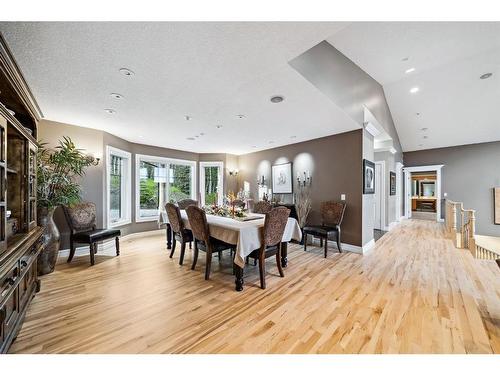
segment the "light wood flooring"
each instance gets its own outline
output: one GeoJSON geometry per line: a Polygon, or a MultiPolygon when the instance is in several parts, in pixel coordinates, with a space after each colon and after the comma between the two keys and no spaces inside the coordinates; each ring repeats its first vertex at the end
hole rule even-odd
{"type": "Polygon", "coordinates": [[[229,253],[220,264],[214,259],[211,281],[203,279],[204,256],[202,252],[195,272],[190,270],[191,252],[187,253],[184,266],[178,266],[178,254],[169,260],[162,234],[123,241],[121,257],[97,255],[95,267],[89,267],[88,256],[78,257],[68,266],[62,258],[55,272],[42,278],[42,290],[33,301],[21,332],[11,348],[10,353],[500,353],[500,271],[495,263],[473,259],[467,251],[454,249],[451,242],[443,237],[443,225],[429,221],[407,220],[382,237],[368,256],[330,251],[327,260],[319,247],[311,247],[306,254],[299,245],[290,245],[289,266],[285,270],[285,278],[279,278],[273,258],[268,260],[267,290],[259,289],[257,267],[247,266],[244,292],[235,293],[229,253]]]}

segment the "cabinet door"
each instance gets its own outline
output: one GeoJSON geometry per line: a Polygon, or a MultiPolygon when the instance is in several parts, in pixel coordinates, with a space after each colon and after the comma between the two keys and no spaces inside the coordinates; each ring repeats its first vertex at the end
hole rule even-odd
{"type": "Polygon", "coordinates": [[[1,303],[0,308],[0,322],[2,333],[2,344],[7,341],[15,326],[19,313],[19,290],[16,284],[17,279],[19,276],[19,270],[17,264],[6,274],[0,278],[0,299],[1,303]]]}
{"type": "Polygon", "coordinates": [[[28,195],[27,200],[27,211],[28,230],[31,230],[36,227],[37,221],[36,213],[37,209],[36,200],[37,195],[36,176],[36,160],[37,148],[30,141],[28,151],[27,164],[28,162],[27,171],[28,184],[27,195],[28,195]]]}
{"type": "Polygon", "coordinates": [[[0,255],[5,251],[7,246],[6,235],[6,215],[7,205],[6,192],[7,184],[6,175],[7,171],[6,156],[6,143],[7,127],[7,123],[6,119],[2,116],[0,116],[0,255]]]}

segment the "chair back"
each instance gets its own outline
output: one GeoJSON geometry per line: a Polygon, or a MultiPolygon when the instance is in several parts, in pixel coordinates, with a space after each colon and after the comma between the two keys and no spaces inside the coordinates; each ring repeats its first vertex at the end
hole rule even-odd
{"type": "Polygon", "coordinates": [[[173,232],[178,233],[180,233],[184,231],[184,223],[181,216],[179,207],[171,203],[166,203],[165,206],[169,222],[173,232]]]}
{"type": "Polygon", "coordinates": [[[186,208],[187,215],[193,236],[198,240],[203,242],[208,245],[210,236],[208,222],[207,224],[206,214],[204,210],[196,206],[192,205],[186,208]]]}
{"type": "Polygon", "coordinates": [[[265,218],[263,234],[263,241],[265,246],[273,246],[278,244],[282,241],[283,235],[288,219],[290,212],[289,208],[283,207],[276,207],[266,214],[265,218]]]}
{"type": "Polygon", "coordinates": [[[69,206],[63,206],[63,210],[68,224],[73,233],[83,231],[95,229],[96,223],[96,205],[91,202],[82,202],[69,206]]]}
{"type": "Polygon", "coordinates": [[[346,207],[346,203],[344,202],[327,201],[321,203],[321,208],[322,224],[328,226],[332,226],[341,225],[346,207]]]}
{"type": "Polygon", "coordinates": [[[178,207],[181,209],[185,209],[189,206],[194,205],[194,206],[198,206],[198,202],[197,200],[189,199],[185,199],[177,202],[178,207]]]}
{"type": "Polygon", "coordinates": [[[253,211],[254,213],[265,214],[271,211],[272,210],[272,206],[269,202],[265,201],[259,201],[254,204],[253,211]]]}

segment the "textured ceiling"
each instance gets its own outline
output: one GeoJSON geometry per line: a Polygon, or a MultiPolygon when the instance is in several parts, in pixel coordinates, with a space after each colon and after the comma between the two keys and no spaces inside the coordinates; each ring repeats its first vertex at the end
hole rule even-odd
{"type": "Polygon", "coordinates": [[[288,61],[342,28],[345,23],[2,23],[0,27],[47,119],[82,126],[101,129],[134,142],[199,152],[226,152],[240,154],[360,128],[332,102],[288,65],[288,61]],[[275,94],[285,95],[285,102],[274,104],[268,99],[275,94]],[[118,72],[123,66],[135,72],[134,77],[126,77],[118,72]],[[122,94],[125,98],[118,100],[110,97],[111,92],[122,94]],[[106,107],[117,112],[112,115],[105,112],[106,107]],[[186,122],[185,115],[193,118],[186,122]],[[245,119],[237,118],[241,113],[245,119]],[[196,137],[194,141],[185,138],[196,137]]]}

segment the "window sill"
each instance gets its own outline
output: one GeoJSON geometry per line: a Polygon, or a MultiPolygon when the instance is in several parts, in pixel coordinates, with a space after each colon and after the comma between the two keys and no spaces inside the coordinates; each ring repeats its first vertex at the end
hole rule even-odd
{"type": "Polygon", "coordinates": [[[159,216],[154,216],[156,217],[137,217],[136,219],[136,223],[147,222],[153,222],[153,221],[157,222],[159,220],[159,216]]]}
{"type": "Polygon", "coordinates": [[[127,225],[132,223],[130,219],[128,219],[123,221],[112,223],[109,224],[109,228],[121,227],[122,226],[127,225]]]}

